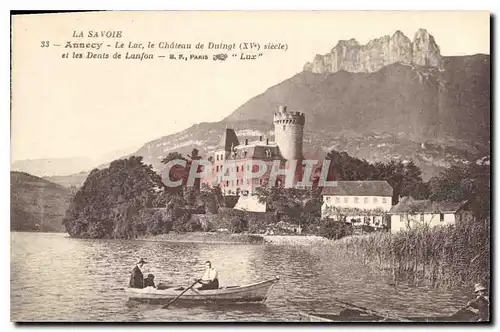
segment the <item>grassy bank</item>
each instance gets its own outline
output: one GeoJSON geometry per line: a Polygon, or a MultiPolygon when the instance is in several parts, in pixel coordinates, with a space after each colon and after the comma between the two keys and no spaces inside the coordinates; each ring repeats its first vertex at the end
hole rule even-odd
{"type": "Polygon", "coordinates": [[[344,252],[350,255],[356,256],[375,268],[390,271],[394,278],[403,278],[410,281],[427,281],[436,287],[463,286],[469,287],[477,282],[489,283],[490,277],[490,237],[489,222],[480,221],[458,223],[454,226],[449,226],[434,228],[419,228],[395,234],[385,233],[379,233],[362,236],[355,236],[342,239],[332,243],[331,249],[344,252]]]}
{"type": "Polygon", "coordinates": [[[302,236],[292,235],[288,236],[284,235],[263,235],[264,242],[268,244],[281,245],[291,245],[293,246],[312,245],[331,243],[329,242],[331,241],[323,237],[310,235],[308,236],[302,236]]]}
{"type": "Polygon", "coordinates": [[[244,234],[219,233],[213,232],[191,232],[181,233],[171,232],[166,234],[146,236],[137,238],[137,240],[167,242],[182,242],[205,243],[221,243],[244,244],[261,244],[284,245],[291,245],[296,246],[331,243],[328,239],[317,236],[296,236],[274,235],[244,234]]]}
{"type": "Polygon", "coordinates": [[[169,232],[171,233],[147,236],[136,238],[139,240],[165,242],[182,242],[205,243],[222,243],[245,244],[260,244],[264,243],[263,237],[258,235],[244,234],[219,233],[213,232],[189,232],[183,233],[169,232]]]}

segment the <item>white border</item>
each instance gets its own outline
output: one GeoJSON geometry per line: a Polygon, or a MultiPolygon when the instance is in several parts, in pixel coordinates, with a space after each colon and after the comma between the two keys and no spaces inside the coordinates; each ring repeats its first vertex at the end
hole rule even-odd
{"type": "MultiPolygon", "coordinates": [[[[313,0],[301,1],[288,0],[281,3],[269,0],[254,0],[243,3],[234,1],[201,1],[169,1],[167,5],[161,1],[114,1],[92,0],[77,2],[76,1],[12,1],[8,9],[25,10],[43,7],[44,10],[81,10],[85,8],[107,10],[247,10],[488,10],[495,14],[499,14],[499,1],[476,0],[472,1],[455,1],[447,3],[434,0],[404,1],[344,1],[340,3],[313,0]]],[[[3,233],[6,237],[2,266],[10,266],[10,220],[9,216],[10,204],[9,178],[10,164],[10,118],[9,114],[10,94],[10,52],[3,51],[4,60],[1,69],[5,71],[3,75],[2,104],[5,108],[2,114],[3,118],[0,122],[0,129],[3,134],[1,142],[2,156],[1,164],[5,169],[1,177],[2,196],[0,201],[2,216],[2,223],[5,228],[3,233]]],[[[10,322],[10,276],[7,280],[3,280],[1,297],[4,302],[2,306],[2,322],[10,322]]],[[[10,15],[5,9],[2,13],[3,23],[2,45],[10,45],[10,15]]],[[[147,326],[148,329],[172,329],[185,328],[198,329],[198,326],[170,326],[166,327],[158,326],[147,326]]],[[[89,327],[65,325],[56,327],[49,327],[46,329],[81,329],[89,327]]],[[[211,326],[203,327],[211,329],[232,328],[232,324],[228,326],[211,326]]],[[[344,325],[333,327],[337,329],[351,329],[360,327],[344,325]]],[[[260,329],[273,329],[281,326],[266,326],[254,325],[260,329]]],[[[437,328],[451,328],[455,329],[459,326],[451,325],[447,326],[437,326],[437,328]]],[[[111,327],[94,326],[93,329],[107,329],[111,327]]],[[[127,327],[119,325],[111,328],[115,329],[123,329],[127,327]]],[[[312,327],[292,326],[283,326],[303,329],[312,327]]],[[[145,327],[129,326],[135,331],[145,327]]],[[[496,198],[492,206],[500,206],[496,198]]],[[[13,324],[9,323],[9,330],[16,328],[13,324]]],[[[496,59],[496,54],[492,54],[492,64],[496,59]]],[[[499,37],[495,34],[494,39],[496,45],[499,37]]],[[[239,329],[253,327],[247,326],[238,326],[239,329]]],[[[496,267],[497,255],[495,259],[492,267],[496,267]]],[[[430,328],[423,326],[418,326],[417,329],[430,328]]],[[[493,127],[497,127],[498,117],[497,118],[493,127]]],[[[494,299],[495,309],[499,306],[494,299]]],[[[499,227],[495,225],[495,234],[499,227]]],[[[405,327],[391,326],[400,329],[405,327]]],[[[498,310],[495,310],[495,317],[498,321],[496,314],[498,310]]],[[[7,278],[4,273],[1,278],[7,278]]],[[[1,3],[6,6],[7,1],[1,3]]],[[[496,180],[492,187],[496,187],[496,180]]]]}

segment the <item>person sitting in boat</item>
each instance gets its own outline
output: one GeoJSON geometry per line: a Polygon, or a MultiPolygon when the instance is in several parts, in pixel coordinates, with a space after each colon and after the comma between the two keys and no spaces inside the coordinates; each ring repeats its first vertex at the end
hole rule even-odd
{"type": "Polygon", "coordinates": [[[486,293],[486,287],[479,283],[475,285],[474,292],[476,294],[476,298],[472,300],[467,303],[467,308],[471,311],[479,316],[479,321],[489,321],[489,299],[486,293]]]}
{"type": "Polygon", "coordinates": [[[148,274],[147,278],[144,279],[144,287],[151,287],[156,288],[154,281],[154,275],[152,274],[148,274]]]}
{"type": "Polygon", "coordinates": [[[143,266],[147,263],[143,258],[141,258],[132,271],[131,277],[130,278],[129,287],[134,288],[144,288],[144,278],[142,270],[143,266]]]}
{"type": "Polygon", "coordinates": [[[206,266],[206,270],[204,274],[201,279],[198,279],[198,282],[203,285],[197,289],[201,290],[219,289],[218,272],[214,267],[213,269],[211,262],[206,260],[205,264],[206,266]]]}

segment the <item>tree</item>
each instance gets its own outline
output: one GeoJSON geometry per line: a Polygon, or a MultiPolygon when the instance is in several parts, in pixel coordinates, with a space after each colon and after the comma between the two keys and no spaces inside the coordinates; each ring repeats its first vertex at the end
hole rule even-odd
{"type": "MultiPolygon", "coordinates": [[[[169,176],[170,180],[173,182],[177,182],[178,180],[182,180],[182,186],[167,186],[167,190],[173,193],[182,193],[187,181],[189,173],[188,168],[180,165],[175,165],[170,169],[169,174],[163,174],[163,177],[169,176]]],[[[179,153],[177,152],[172,152],[160,161],[164,164],[167,164],[173,160],[184,160],[187,164],[188,160],[179,153]]]]}
{"type": "Polygon", "coordinates": [[[74,196],[66,213],[63,223],[70,236],[88,238],[128,238],[137,236],[136,231],[142,227],[134,228],[134,223],[143,209],[157,207],[158,203],[165,201],[165,188],[159,175],[153,171],[151,167],[143,164],[142,157],[135,156],[125,159],[112,161],[109,167],[101,170],[95,169],[90,173],[83,185],[74,196]]]}
{"type": "Polygon", "coordinates": [[[317,223],[321,216],[321,209],[322,201],[320,193],[320,189],[316,188],[310,189],[286,188],[282,187],[259,187],[256,191],[260,203],[266,204],[269,211],[278,213],[279,219],[292,222],[302,227],[312,223],[317,223]]]}
{"type": "Polygon", "coordinates": [[[490,196],[490,166],[485,164],[481,165],[473,164],[465,166],[453,166],[445,170],[438,176],[433,178],[429,181],[430,193],[430,199],[438,201],[446,200],[461,201],[468,200],[472,211],[477,218],[484,218],[490,216],[491,209],[490,204],[491,197],[490,196]]]}
{"type": "Polygon", "coordinates": [[[421,169],[411,160],[406,162],[393,160],[387,163],[377,162],[371,164],[365,160],[363,160],[349,156],[346,152],[340,152],[333,150],[328,153],[326,159],[331,160],[327,180],[350,181],[383,180],[387,181],[393,189],[393,203],[396,204],[401,196],[411,196],[417,199],[422,199],[427,198],[429,191],[427,185],[423,183],[421,169]]]}

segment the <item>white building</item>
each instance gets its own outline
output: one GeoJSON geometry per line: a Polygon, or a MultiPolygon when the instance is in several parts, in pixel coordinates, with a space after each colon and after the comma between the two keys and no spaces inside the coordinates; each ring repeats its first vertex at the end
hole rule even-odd
{"type": "Polygon", "coordinates": [[[377,227],[382,227],[384,222],[383,217],[392,207],[392,201],[393,189],[387,181],[337,181],[336,186],[323,187],[321,194],[323,198],[322,213],[322,218],[329,218],[338,220],[343,219],[347,222],[350,222],[369,225],[377,227]]]}
{"type": "Polygon", "coordinates": [[[428,200],[415,200],[410,197],[404,197],[390,210],[389,214],[391,217],[391,232],[394,233],[404,230],[412,229],[418,227],[425,226],[433,227],[453,224],[458,221],[473,219],[472,211],[469,211],[467,201],[457,202],[442,201],[440,202],[428,200]]]}

